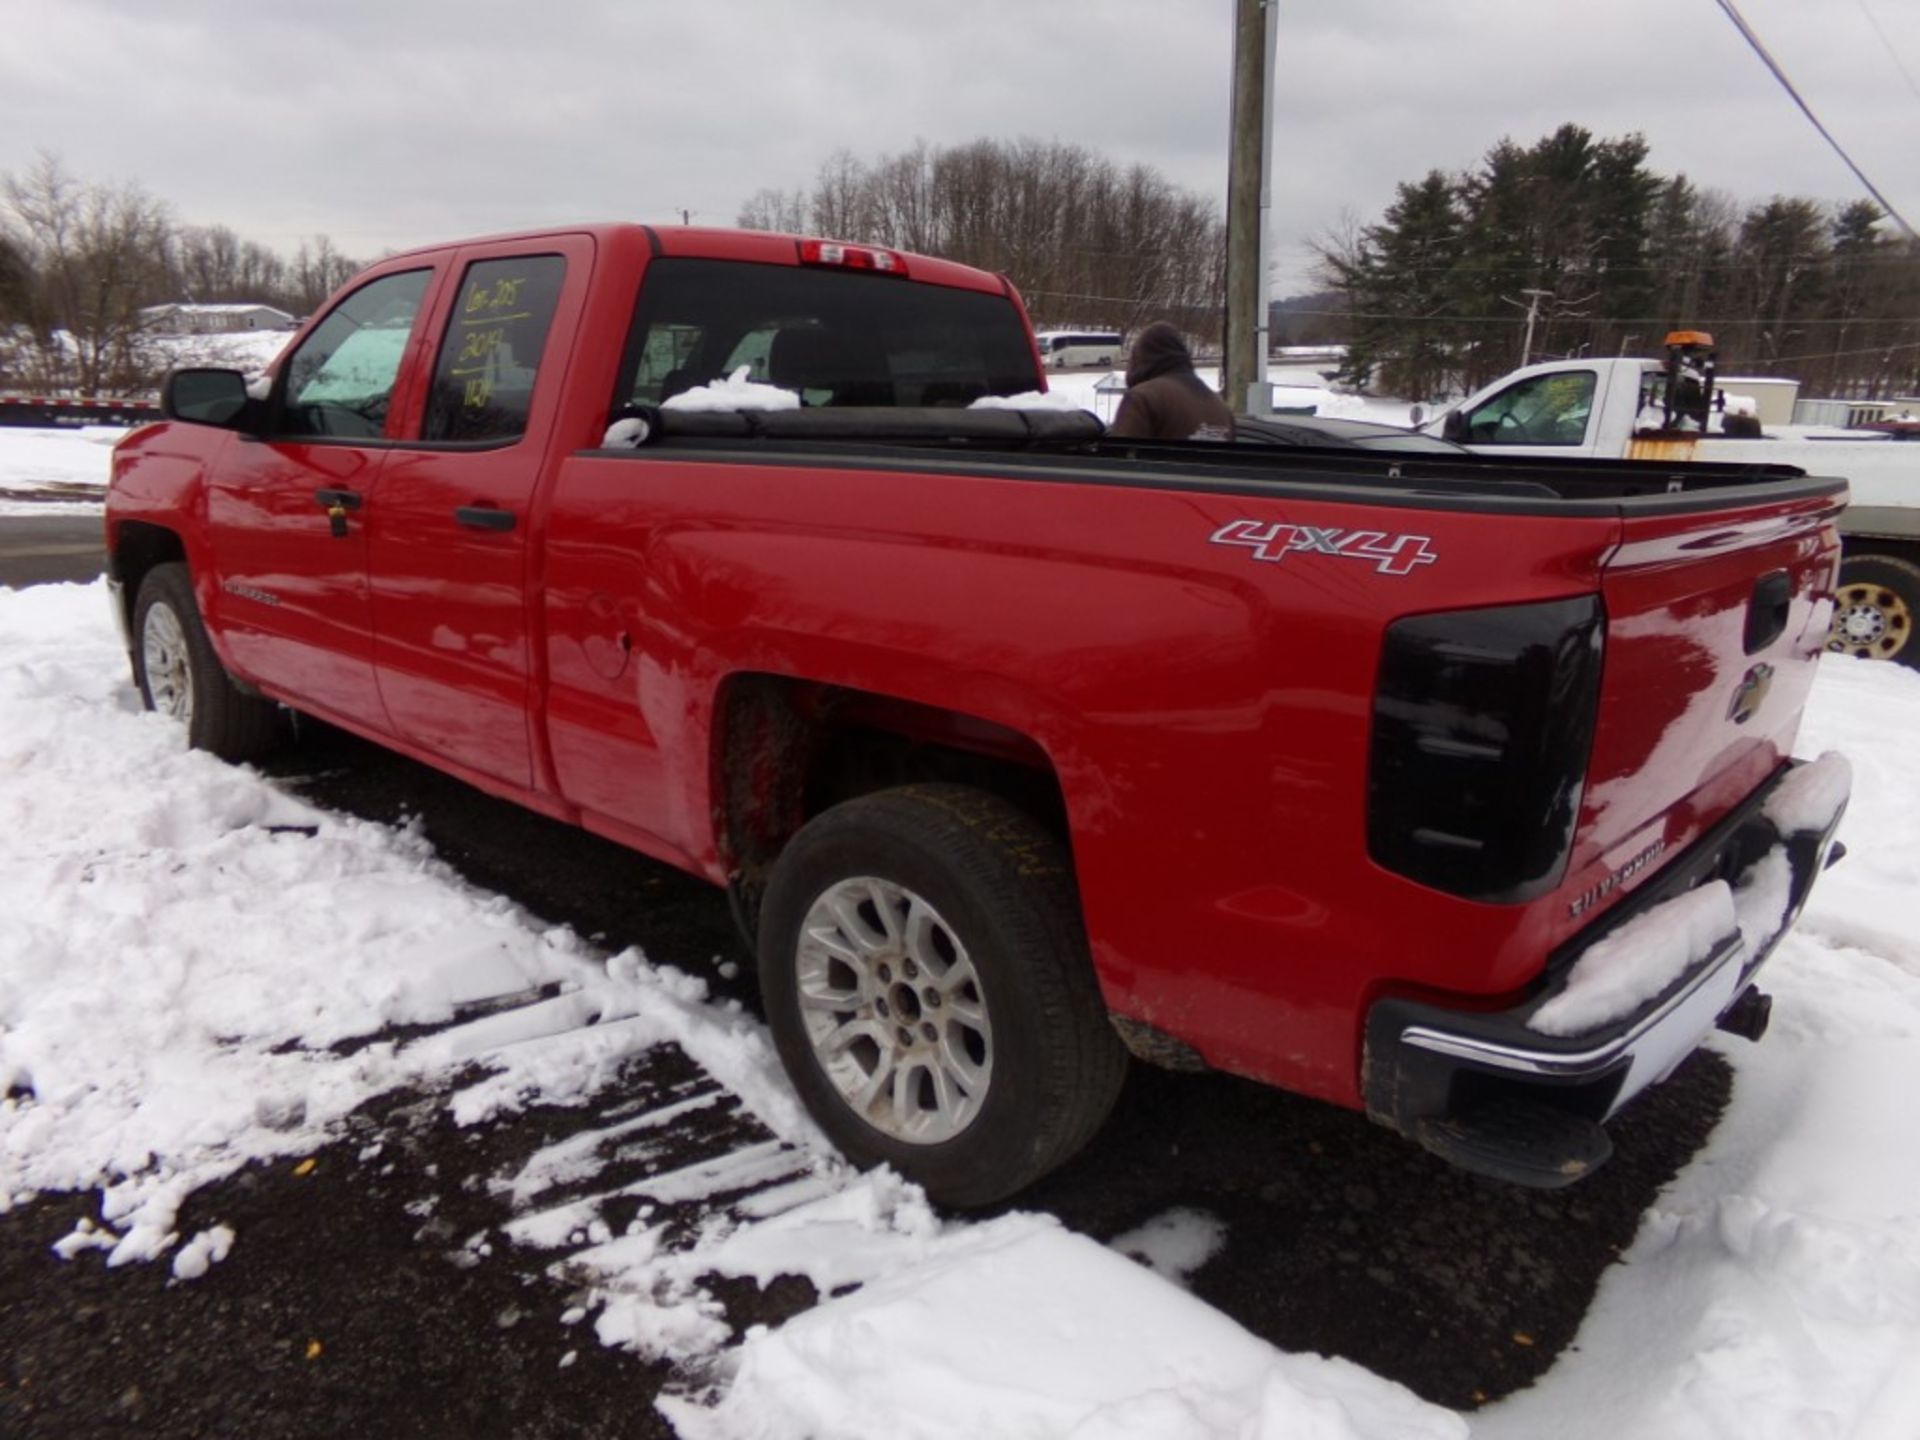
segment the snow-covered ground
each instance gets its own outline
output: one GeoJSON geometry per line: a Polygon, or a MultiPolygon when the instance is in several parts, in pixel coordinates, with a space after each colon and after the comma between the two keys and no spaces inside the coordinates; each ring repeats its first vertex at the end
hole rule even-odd
{"type": "MultiPolygon", "coordinates": [[[[461,882],[413,832],[315,810],[251,772],[183,751],[172,727],[140,711],[100,585],[0,591],[0,1093],[0,1210],[57,1189],[97,1190],[98,1218],[63,1241],[63,1253],[165,1265],[185,1284],[251,1241],[245,1230],[176,1231],[185,1195],[260,1158],[304,1156],[367,1098],[410,1084],[442,1088],[462,1121],[593,1096],[626,1060],[677,1044],[717,1086],[653,1099],[596,1134],[544,1150],[493,1182],[518,1218],[469,1249],[509,1244],[550,1251],[595,1277],[591,1324],[601,1341],[708,1366],[725,1391],[717,1407],[669,1397],[662,1405],[688,1437],[1304,1437],[1412,1440],[1416,1437],[1849,1437],[1908,1440],[1920,1431],[1920,1165],[1910,1104],[1920,1077],[1920,931],[1910,900],[1920,879],[1920,674],[1840,658],[1825,660],[1800,749],[1849,755],[1856,792],[1841,835],[1850,848],[1770,967],[1774,1029],[1761,1046],[1717,1041],[1737,1070],[1732,1106],[1709,1145],[1650,1209],[1636,1242],[1605,1280],[1578,1340],[1538,1386],[1467,1418],[1435,1407],[1348,1362],[1281,1353],[1180,1288],[1219,1243],[1205,1216],[1174,1215],[1105,1247],[1031,1213],[978,1223],[944,1219],[891,1176],[852,1174],[827,1152],[788,1092],[760,1026],[697,979],[535,924],[512,904],[461,882]],[[555,1185],[591,1175],[606,1141],[629,1145],[730,1094],[759,1121],[765,1138],[626,1187],[651,1205],[728,1194],[689,1239],[641,1217],[613,1234],[591,1200],[552,1204],[555,1185]],[[787,1274],[853,1288],[774,1330],[732,1336],[700,1277],[787,1274]],[[399,1023],[436,1025],[419,1039],[325,1048],[399,1023]],[[455,1088],[450,1077],[477,1059],[489,1073],[455,1088]]],[[[0,492],[34,474],[104,478],[105,450],[85,435],[0,432],[0,492]]]]}
{"type": "Polygon", "coordinates": [[[100,513],[107,482],[112,445],[126,432],[123,428],[92,426],[69,430],[0,427],[0,516],[100,513]]]}

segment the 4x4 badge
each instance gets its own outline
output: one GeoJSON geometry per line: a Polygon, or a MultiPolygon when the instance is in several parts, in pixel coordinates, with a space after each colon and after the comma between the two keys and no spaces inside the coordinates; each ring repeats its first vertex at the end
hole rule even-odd
{"type": "Polygon", "coordinates": [[[1430,547],[1427,536],[1330,527],[1319,527],[1241,519],[1225,523],[1210,538],[1211,543],[1249,547],[1255,559],[1277,563],[1290,553],[1322,555],[1371,561],[1381,574],[1399,576],[1409,574],[1417,566],[1435,563],[1439,557],[1430,547]]]}

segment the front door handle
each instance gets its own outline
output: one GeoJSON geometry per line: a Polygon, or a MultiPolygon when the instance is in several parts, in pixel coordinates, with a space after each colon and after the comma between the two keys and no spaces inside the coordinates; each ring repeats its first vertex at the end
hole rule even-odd
{"type": "Polygon", "coordinates": [[[321,488],[314,491],[314,500],[325,509],[328,516],[331,534],[336,538],[346,538],[348,534],[347,517],[348,512],[360,509],[363,502],[360,493],[341,489],[321,488]]]}
{"type": "Polygon", "coordinates": [[[486,506],[460,506],[454,510],[456,521],[464,527],[492,531],[509,531],[515,528],[516,520],[513,512],[486,506]]]}

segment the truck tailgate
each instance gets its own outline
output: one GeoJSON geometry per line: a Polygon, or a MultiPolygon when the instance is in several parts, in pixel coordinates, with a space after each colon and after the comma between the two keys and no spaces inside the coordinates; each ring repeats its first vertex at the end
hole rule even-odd
{"type": "Polygon", "coordinates": [[[1564,924],[1574,925],[1633,888],[1636,876],[1654,871],[1746,796],[1789,755],[1828,629],[1838,542],[1831,523],[1840,506],[1832,496],[1763,501],[1702,511],[1649,498],[1648,507],[1625,510],[1621,543],[1603,567],[1602,591],[1607,620],[1599,717],[1573,855],[1562,892],[1564,924]]]}

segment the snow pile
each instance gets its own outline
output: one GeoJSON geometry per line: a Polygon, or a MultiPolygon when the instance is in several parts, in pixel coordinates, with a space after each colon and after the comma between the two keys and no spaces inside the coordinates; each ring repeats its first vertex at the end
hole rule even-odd
{"type": "MultiPolygon", "coordinates": [[[[571,1252],[554,1270],[572,1282],[587,1279],[600,1312],[594,1327],[601,1343],[625,1347],[649,1358],[689,1361],[716,1352],[735,1337],[700,1282],[712,1274],[755,1280],[762,1288],[780,1275],[804,1275],[822,1295],[899,1272],[944,1251],[947,1234],[919,1190],[886,1171],[857,1176],[775,1143],[639,1181],[627,1193],[680,1201],[761,1184],[763,1189],[730,1208],[746,1218],[713,1215],[694,1246],[670,1249],[664,1242],[667,1225],[652,1223],[646,1209],[620,1238],[588,1222],[589,1247],[571,1252]]],[[[535,1237],[516,1223],[507,1233],[526,1243],[535,1237]]]]}
{"type": "Polygon", "coordinates": [[[1792,898],[1792,869],[1784,846],[1776,845],[1742,874],[1734,891],[1736,922],[1748,954],[1757,953],[1777,935],[1786,922],[1792,898]]]}
{"type": "Polygon", "coordinates": [[[1557,1037],[1581,1034],[1627,1016],[1662,992],[1688,970],[1704,961],[1739,930],[1732,890],[1725,881],[1714,881],[1654,906],[1592,945],[1574,964],[1562,988],[1526,1021],[1530,1029],[1557,1037]]]}
{"type": "Polygon", "coordinates": [[[1211,1440],[1225,1436],[1328,1440],[1464,1440],[1467,1424],[1342,1360],[1282,1354],[1192,1297],[1045,1217],[1015,1215],[960,1231],[930,1258],[804,1313],[775,1332],[755,1331],[737,1357],[729,1389],[716,1409],[669,1398],[660,1404],[688,1440],[786,1440],[801,1435],[856,1440],[974,1440],[980,1437],[1073,1437],[1077,1440],[1211,1440]]]}
{"type": "Polygon", "coordinates": [[[1151,1219],[1145,1224],[1112,1239],[1111,1248],[1138,1261],[1170,1281],[1184,1286],[1190,1277],[1218,1253],[1226,1241],[1226,1227],[1216,1217],[1190,1209],[1176,1209],[1151,1219]]]}
{"type": "Polygon", "coordinates": [[[726,378],[673,395],[662,402],[661,409],[692,412],[778,411],[801,408],[801,397],[797,392],[750,380],[750,367],[742,365],[726,378]]]}
{"type": "MultiPolygon", "coordinates": [[[[1705,960],[1736,931],[1750,954],[1758,953],[1784,926],[1791,904],[1791,872],[1784,846],[1777,846],[1743,872],[1736,889],[1719,880],[1659,904],[1613,931],[1577,959],[1564,984],[1528,1021],[1530,1029],[1561,1037],[1581,1034],[1625,1017],[1705,960]]],[[[1853,770],[1844,755],[1832,751],[1789,772],[1766,801],[1761,813],[1783,835],[1825,832],[1849,801],[1853,770]]]]}
{"type": "Polygon", "coordinates": [[[1000,409],[1077,411],[1090,408],[1072,395],[1061,390],[1048,391],[1029,391],[1007,396],[983,396],[972,401],[967,408],[978,410],[995,410],[1000,409]]]}
{"type": "Polygon", "coordinates": [[[1827,752],[1815,761],[1792,770],[1768,797],[1761,813],[1783,834],[1823,832],[1846,805],[1852,788],[1852,768],[1845,756],[1837,752],[1827,752]]]}
{"type": "Polygon", "coordinates": [[[602,448],[638,447],[646,442],[651,433],[651,427],[646,419],[638,416],[628,416],[615,420],[604,432],[601,443],[602,448]]]}
{"type": "Polygon", "coordinates": [[[205,1275],[212,1265],[225,1260],[230,1252],[235,1238],[235,1232],[227,1225],[217,1225],[195,1235],[176,1254],[171,1267],[175,1278],[183,1280],[198,1279],[205,1275]]]}

